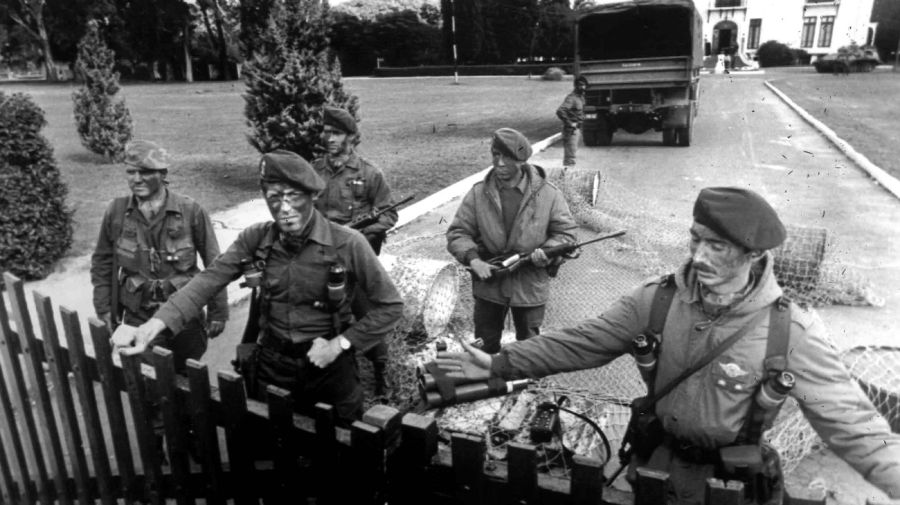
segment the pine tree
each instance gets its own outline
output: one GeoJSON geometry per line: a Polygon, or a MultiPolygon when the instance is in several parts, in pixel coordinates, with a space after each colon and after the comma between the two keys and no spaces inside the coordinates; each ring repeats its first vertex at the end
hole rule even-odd
{"type": "Polygon", "coordinates": [[[345,108],[357,119],[358,99],[345,90],[341,81],[340,64],[330,52],[328,34],[330,20],[323,0],[299,0],[287,2],[275,2],[270,13],[268,29],[257,40],[253,58],[244,64],[243,73],[247,91],[244,95],[247,124],[252,129],[247,138],[251,145],[262,153],[278,149],[290,150],[310,160],[317,156],[321,140],[323,104],[345,108]]]}
{"type": "Polygon", "coordinates": [[[115,61],[113,51],[108,48],[99,31],[98,23],[92,20],[88,24],[87,31],[78,45],[77,72],[83,80],[83,87],[73,93],[74,113],[77,130],[83,145],[91,151],[114,160],[119,160],[123,156],[125,144],[132,138],[132,119],[123,99],[116,100],[115,96],[119,90],[119,74],[113,70],[115,61]]]}
{"type": "Polygon", "coordinates": [[[51,266],[65,254],[72,241],[72,214],[65,204],[67,190],[54,161],[52,148],[40,131],[46,124],[43,111],[25,94],[5,94],[0,90],[0,270],[7,271],[26,279],[42,278],[48,274],[51,266]]]}

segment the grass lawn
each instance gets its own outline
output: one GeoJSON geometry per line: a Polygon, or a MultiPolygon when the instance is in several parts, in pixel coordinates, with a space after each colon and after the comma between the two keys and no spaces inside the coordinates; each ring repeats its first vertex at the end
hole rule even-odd
{"type": "Polygon", "coordinates": [[[772,83],[813,116],[829,126],[840,137],[848,142],[871,161],[895,177],[900,178],[900,159],[897,155],[897,147],[900,143],[900,130],[898,120],[898,98],[900,94],[900,73],[894,73],[887,69],[877,69],[870,73],[852,73],[846,76],[816,73],[811,67],[807,69],[767,69],[767,77],[772,83]]]}
{"type": "MultiPolygon", "coordinates": [[[[358,147],[362,155],[383,169],[397,197],[415,193],[418,200],[489,165],[489,134],[503,125],[519,129],[535,142],[559,130],[554,111],[571,87],[571,81],[544,81],[522,77],[461,78],[459,85],[453,85],[451,77],[414,79],[345,79],[346,87],[360,98],[362,144],[358,147]]],[[[256,165],[259,155],[247,142],[243,111],[243,84],[237,81],[224,83],[125,84],[122,91],[135,123],[135,137],[155,141],[168,148],[176,163],[169,176],[172,189],[197,199],[210,213],[225,209],[258,196],[256,165]]],[[[129,192],[122,168],[88,151],[81,145],[74,126],[71,94],[78,86],[71,84],[19,83],[0,85],[0,93],[25,92],[45,110],[48,125],[43,132],[53,146],[57,163],[69,188],[69,205],[75,212],[75,236],[69,255],[78,256],[92,251],[105,207],[112,198],[129,192]]]]}

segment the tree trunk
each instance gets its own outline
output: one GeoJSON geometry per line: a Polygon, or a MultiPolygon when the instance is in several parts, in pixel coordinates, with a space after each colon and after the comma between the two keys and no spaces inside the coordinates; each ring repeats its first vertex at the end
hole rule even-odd
{"type": "Polygon", "coordinates": [[[186,16],[183,31],[183,48],[184,54],[185,76],[185,81],[189,83],[193,82],[193,73],[191,56],[190,51],[190,20],[189,16],[186,16]]]}
{"type": "Polygon", "coordinates": [[[228,62],[227,51],[227,46],[224,34],[223,25],[222,13],[219,5],[218,0],[211,0],[212,6],[214,13],[217,32],[219,52],[219,57],[220,73],[222,80],[231,80],[232,78],[228,62]]]}
{"type": "MultiPolygon", "coordinates": [[[[206,2],[198,2],[199,7],[200,9],[211,47],[216,47],[218,44],[214,37],[212,27],[206,10],[207,4],[206,2]]],[[[223,74],[221,72],[221,67],[220,70],[219,80],[223,78],[223,74]]],[[[210,80],[212,80],[212,76],[210,74],[210,80]]]]}
{"type": "Polygon", "coordinates": [[[25,29],[33,38],[37,40],[41,48],[43,54],[46,77],[47,81],[57,81],[57,74],[47,32],[43,20],[43,14],[44,0],[38,1],[32,4],[24,0],[19,0],[19,4],[22,12],[27,13],[26,17],[18,16],[11,9],[10,16],[14,21],[25,29]],[[32,26],[25,20],[30,16],[34,21],[34,26],[32,26]]]}

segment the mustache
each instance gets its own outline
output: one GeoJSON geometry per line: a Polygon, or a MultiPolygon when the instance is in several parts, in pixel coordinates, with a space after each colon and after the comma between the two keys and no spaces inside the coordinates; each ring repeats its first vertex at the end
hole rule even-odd
{"type": "Polygon", "coordinates": [[[697,271],[711,274],[715,274],[716,272],[714,268],[710,266],[703,263],[692,262],[692,267],[697,271]]]}

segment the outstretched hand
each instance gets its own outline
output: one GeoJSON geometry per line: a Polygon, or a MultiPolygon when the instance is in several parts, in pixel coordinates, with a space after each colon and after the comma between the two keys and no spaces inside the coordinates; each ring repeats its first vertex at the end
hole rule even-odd
{"type": "Polygon", "coordinates": [[[490,370],[492,359],[491,355],[461,340],[459,340],[465,351],[455,353],[443,351],[438,353],[435,362],[439,368],[445,371],[448,376],[456,378],[464,378],[469,381],[477,381],[488,380],[490,377],[490,370]]]}

